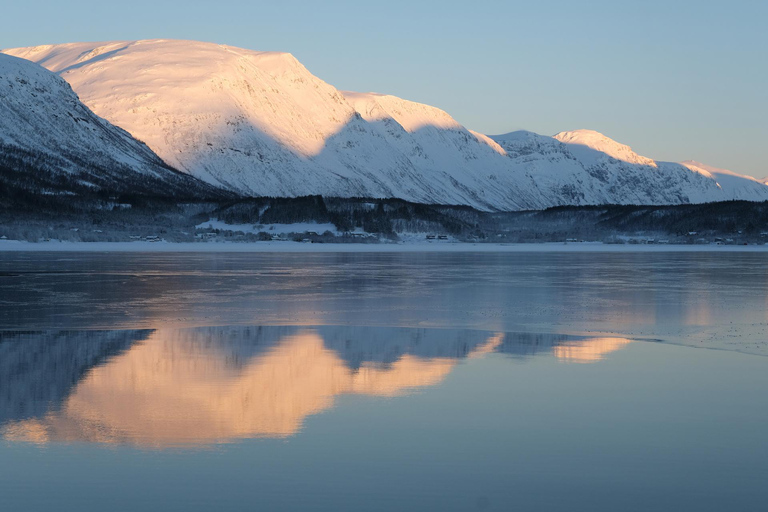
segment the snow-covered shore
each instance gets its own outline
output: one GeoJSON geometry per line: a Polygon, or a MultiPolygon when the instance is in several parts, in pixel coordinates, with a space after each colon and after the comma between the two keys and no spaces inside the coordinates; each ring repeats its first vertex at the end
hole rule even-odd
{"type": "Polygon", "coordinates": [[[668,252],[755,252],[768,253],[768,245],[679,245],[605,244],[597,242],[567,243],[513,244],[430,242],[359,244],[329,243],[303,243],[288,241],[275,241],[248,243],[228,242],[206,242],[186,243],[152,242],[139,241],[133,242],[66,242],[54,241],[34,243],[10,240],[2,240],[0,244],[0,252],[201,252],[316,253],[353,252],[366,253],[431,252],[508,252],[512,253],[535,252],[668,252]]]}

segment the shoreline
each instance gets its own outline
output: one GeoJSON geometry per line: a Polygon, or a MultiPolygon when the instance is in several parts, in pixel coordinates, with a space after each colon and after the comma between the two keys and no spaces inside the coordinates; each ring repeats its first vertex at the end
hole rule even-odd
{"type": "Polygon", "coordinates": [[[36,243],[4,239],[0,244],[0,252],[173,252],[196,253],[392,253],[415,253],[419,252],[438,253],[455,253],[478,252],[502,253],[571,252],[645,253],[667,253],[676,252],[687,253],[706,252],[729,253],[768,253],[768,245],[725,245],[703,244],[699,245],[607,244],[600,242],[496,243],[434,242],[358,244],[330,243],[304,243],[288,241],[244,242],[67,242],[53,241],[36,243]]]}

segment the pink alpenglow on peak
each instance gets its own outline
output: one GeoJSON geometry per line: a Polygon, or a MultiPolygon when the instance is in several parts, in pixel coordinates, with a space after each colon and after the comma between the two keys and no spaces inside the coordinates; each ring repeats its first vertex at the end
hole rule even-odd
{"type": "Polygon", "coordinates": [[[615,159],[634,164],[644,165],[656,167],[656,162],[652,159],[638,155],[629,146],[619,143],[612,139],[596,131],[584,129],[561,132],[555,135],[554,138],[566,144],[577,145],[581,145],[606,154],[615,159]]]}
{"type": "Polygon", "coordinates": [[[761,201],[765,201],[764,191],[765,187],[768,183],[768,180],[759,180],[749,176],[739,174],[729,170],[718,168],[694,161],[690,160],[682,162],[682,164],[693,171],[716,180],[724,192],[729,196],[735,199],[761,201]]]}

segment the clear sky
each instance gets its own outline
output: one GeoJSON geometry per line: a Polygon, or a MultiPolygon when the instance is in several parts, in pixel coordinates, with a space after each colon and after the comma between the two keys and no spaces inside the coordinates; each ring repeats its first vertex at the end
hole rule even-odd
{"type": "Polygon", "coordinates": [[[237,0],[133,0],[126,2],[83,0],[41,0],[26,2],[5,2],[0,13],[0,48],[80,41],[158,38],[196,39],[260,50],[290,51],[315,74],[340,89],[388,93],[441,107],[469,128],[492,135],[523,128],[545,134],[580,128],[592,128],[633,147],[638,153],[660,160],[677,161],[691,159],[759,177],[768,176],[768,0],[751,0],[515,1],[390,0],[386,2],[348,1],[274,0],[269,2],[237,0]]]}

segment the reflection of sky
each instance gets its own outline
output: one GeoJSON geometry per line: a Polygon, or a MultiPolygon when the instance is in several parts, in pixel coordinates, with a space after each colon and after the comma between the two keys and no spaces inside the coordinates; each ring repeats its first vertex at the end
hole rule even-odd
{"type": "MultiPolygon", "coordinates": [[[[158,331],[85,373],[59,405],[53,404],[49,411],[8,422],[3,431],[5,439],[41,443],[56,441],[82,441],[102,443],[125,443],[148,447],[213,444],[243,438],[292,436],[301,430],[305,418],[333,408],[335,399],[342,395],[396,397],[418,389],[440,385],[463,358],[474,359],[496,351],[518,356],[542,351],[568,362],[594,362],[629,343],[627,339],[609,338],[584,339],[460,331],[321,327],[316,329],[277,327],[273,328],[213,328],[158,331]]],[[[62,353],[61,367],[74,356],[62,353]]]]}

